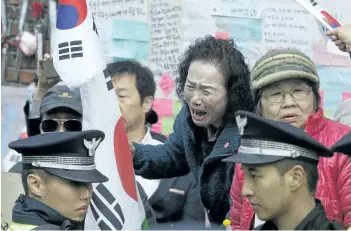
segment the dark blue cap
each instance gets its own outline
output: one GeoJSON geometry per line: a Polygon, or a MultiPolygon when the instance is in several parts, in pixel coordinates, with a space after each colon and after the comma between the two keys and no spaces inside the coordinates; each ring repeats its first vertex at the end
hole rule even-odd
{"type": "Polygon", "coordinates": [[[317,164],[320,157],[329,157],[333,156],[333,152],[314,139],[302,130],[287,123],[266,119],[254,113],[243,111],[236,111],[236,121],[241,137],[241,145],[238,151],[238,153],[223,160],[226,162],[234,162],[246,164],[265,164],[275,162],[286,158],[310,161],[317,164]]]}
{"type": "Polygon", "coordinates": [[[83,113],[80,91],[78,88],[73,90],[72,90],[65,85],[62,85],[59,83],[48,90],[46,94],[44,96],[41,103],[40,108],[40,113],[41,115],[50,111],[54,109],[64,107],[64,108],[68,108],[82,115],[83,113]]]}
{"type": "Polygon", "coordinates": [[[22,169],[41,168],[52,174],[68,180],[87,183],[96,183],[108,181],[108,178],[98,171],[95,164],[95,150],[105,137],[104,132],[97,130],[86,130],[88,131],[76,132],[58,132],[41,134],[24,139],[15,141],[9,144],[9,148],[13,149],[22,155],[22,169]]]}
{"type": "Polygon", "coordinates": [[[347,155],[351,156],[351,132],[350,132],[346,135],[331,147],[331,150],[334,152],[338,152],[343,153],[347,155]]]}

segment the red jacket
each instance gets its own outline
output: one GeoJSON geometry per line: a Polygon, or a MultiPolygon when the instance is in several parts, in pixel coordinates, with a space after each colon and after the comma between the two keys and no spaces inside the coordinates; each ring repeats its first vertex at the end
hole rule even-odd
{"type": "MultiPolygon", "coordinates": [[[[316,197],[320,199],[326,211],[327,217],[331,220],[335,220],[341,224],[343,224],[347,227],[351,225],[351,161],[349,156],[337,152],[332,158],[321,158],[318,165],[319,177],[316,192],[316,197]]],[[[242,198],[241,194],[244,178],[244,173],[241,169],[240,164],[236,164],[234,176],[230,194],[232,202],[230,213],[231,225],[233,230],[249,230],[253,224],[255,214],[249,203],[247,198],[242,198]]],[[[323,116],[323,110],[319,109],[317,113],[310,116],[306,124],[306,132],[311,136],[327,147],[330,147],[350,131],[351,128],[327,118],[323,116]]]]}

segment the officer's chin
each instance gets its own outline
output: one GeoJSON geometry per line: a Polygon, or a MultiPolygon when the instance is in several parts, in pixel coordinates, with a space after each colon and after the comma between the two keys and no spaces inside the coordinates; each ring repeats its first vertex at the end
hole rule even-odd
{"type": "Polygon", "coordinates": [[[85,220],[86,214],[87,213],[83,214],[76,214],[75,217],[68,218],[72,221],[77,222],[83,222],[85,220]]]}

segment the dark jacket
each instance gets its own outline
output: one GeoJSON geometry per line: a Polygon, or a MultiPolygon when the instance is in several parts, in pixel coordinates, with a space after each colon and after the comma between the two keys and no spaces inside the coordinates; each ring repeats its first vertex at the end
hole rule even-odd
{"type": "Polygon", "coordinates": [[[199,189],[195,181],[192,173],[181,177],[166,179],[161,179],[159,186],[153,195],[149,198],[149,202],[154,211],[159,227],[163,227],[163,229],[178,229],[179,226],[186,228],[187,224],[191,223],[196,224],[196,223],[203,226],[205,225],[205,211],[201,201],[199,189]]]}
{"type": "MultiPolygon", "coordinates": [[[[327,217],[324,209],[321,203],[317,198],[316,201],[316,207],[299,223],[295,229],[296,230],[345,230],[347,229],[336,222],[333,222],[329,221],[327,217]]],[[[257,227],[256,230],[277,230],[276,226],[271,222],[269,221],[264,224],[260,226],[257,227]]]]}
{"type": "Polygon", "coordinates": [[[40,125],[41,121],[39,117],[37,118],[30,118],[29,115],[29,100],[27,100],[23,109],[24,111],[25,116],[25,120],[27,132],[28,137],[40,134],[40,125]]]}
{"type": "Polygon", "coordinates": [[[49,207],[41,202],[37,200],[24,195],[20,195],[20,196],[17,200],[15,205],[13,209],[12,222],[22,224],[41,226],[45,225],[45,230],[49,229],[52,230],[83,230],[83,222],[75,222],[68,219],[63,216],[55,210],[49,207]]]}
{"type": "Polygon", "coordinates": [[[229,191],[231,186],[234,169],[234,163],[224,163],[221,160],[237,152],[240,142],[240,138],[237,127],[235,123],[230,123],[225,126],[217,138],[212,150],[209,155],[204,157],[200,147],[201,143],[195,141],[195,131],[197,128],[192,121],[188,107],[185,103],[177,116],[173,127],[174,133],[171,134],[165,144],[156,146],[148,145],[135,144],[136,149],[135,153],[134,162],[135,173],[149,179],[157,179],[177,177],[187,175],[190,171],[194,174],[196,182],[199,186],[202,203],[207,208],[210,221],[221,225],[229,209],[230,205],[229,191]]]}
{"type": "MultiPolygon", "coordinates": [[[[29,115],[29,100],[27,100],[23,109],[25,116],[25,120],[27,133],[28,137],[40,134],[40,126],[41,120],[39,117],[35,118],[30,118],[29,115]]],[[[9,168],[9,172],[17,173],[21,173],[22,171],[22,165],[20,161],[19,163],[15,164],[10,170],[9,168]]]]}
{"type": "MultiPolygon", "coordinates": [[[[157,228],[160,229],[188,229],[192,227],[201,228],[205,228],[205,213],[204,208],[201,202],[200,193],[193,174],[189,173],[188,175],[180,177],[161,179],[158,187],[154,194],[149,198],[149,202],[155,214],[158,223],[157,228]]],[[[159,133],[150,131],[152,138],[165,144],[167,137],[159,133]]]]}

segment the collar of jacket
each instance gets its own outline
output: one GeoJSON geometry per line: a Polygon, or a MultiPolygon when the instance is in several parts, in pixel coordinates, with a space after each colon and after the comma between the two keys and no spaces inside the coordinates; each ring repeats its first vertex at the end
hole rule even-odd
{"type": "MultiPolygon", "coordinates": [[[[224,126],[219,127],[220,131],[214,145],[213,150],[211,153],[210,158],[217,156],[225,157],[226,156],[232,155],[237,152],[238,148],[240,145],[240,136],[237,127],[236,123],[228,123],[224,126]]],[[[192,120],[190,112],[189,107],[185,102],[184,105],[186,108],[186,123],[188,127],[191,132],[190,136],[193,142],[195,140],[194,137],[194,132],[195,126],[196,126],[192,120]]]]}
{"type": "Polygon", "coordinates": [[[307,120],[306,122],[305,131],[306,132],[310,135],[313,136],[320,133],[325,127],[327,124],[328,119],[325,117],[324,117],[323,113],[324,113],[322,108],[320,107],[319,107],[316,113],[310,115],[307,120]]]}
{"type": "MultiPolygon", "coordinates": [[[[338,224],[339,223],[329,221],[329,220],[326,215],[324,208],[321,203],[319,199],[315,199],[316,203],[316,207],[298,224],[294,230],[345,230],[346,228],[338,224]]],[[[272,222],[268,221],[266,223],[256,229],[265,230],[277,230],[277,228],[272,222]]]]}
{"type": "Polygon", "coordinates": [[[56,211],[43,203],[37,200],[21,194],[17,200],[15,205],[13,209],[12,220],[14,222],[24,224],[28,224],[40,226],[41,225],[50,224],[58,226],[62,229],[70,229],[68,230],[77,229],[82,229],[83,222],[78,222],[72,221],[66,218],[56,211]]]}

